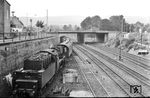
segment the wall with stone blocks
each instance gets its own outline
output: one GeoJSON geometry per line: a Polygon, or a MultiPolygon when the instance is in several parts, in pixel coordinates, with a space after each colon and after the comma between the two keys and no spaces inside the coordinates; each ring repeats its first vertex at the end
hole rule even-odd
{"type": "Polygon", "coordinates": [[[58,44],[58,38],[55,37],[49,38],[38,40],[24,42],[13,44],[8,45],[0,47],[0,74],[1,76],[5,74],[8,74],[8,72],[11,72],[15,70],[16,69],[23,67],[23,61],[34,53],[43,49],[48,48],[53,44],[54,45],[58,44]]]}

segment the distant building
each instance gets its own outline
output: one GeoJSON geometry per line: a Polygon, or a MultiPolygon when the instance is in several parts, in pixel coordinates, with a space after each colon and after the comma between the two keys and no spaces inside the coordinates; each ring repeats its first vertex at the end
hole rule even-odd
{"type": "Polygon", "coordinates": [[[11,24],[11,32],[22,32],[24,27],[24,25],[19,19],[19,18],[13,15],[11,18],[11,22],[10,20],[11,24]]]}
{"type": "Polygon", "coordinates": [[[146,31],[144,32],[142,37],[144,38],[142,39],[147,39],[148,43],[150,43],[150,33],[149,33],[146,31]]]}
{"type": "Polygon", "coordinates": [[[0,33],[10,33],[10,4],[5,0],[0,0],[0,33]]]}
{"type": "Polygon", "coordinates": [[[124,32],[123,32],[122,36],[123,34],[123,38],[129,39],[129,37],[130,33],[124,32]]]}
{"type": "Polygon", "coordinates": [[[116,31],[109,31],[108,37],[109,39],[113,39],[117,37],[119,33],[118,31],[114,32],[116,31]]]}

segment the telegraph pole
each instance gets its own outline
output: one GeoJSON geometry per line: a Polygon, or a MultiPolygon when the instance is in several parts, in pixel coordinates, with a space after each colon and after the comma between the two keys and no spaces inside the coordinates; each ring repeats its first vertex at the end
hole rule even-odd
{"type": "MultiPolygon", "coordinates": [[[[12,21],[13,19],[15,15],[14,16],[15,11],[12,11],[12,21]]],[[[13,43],[13,39],[12,37],[12,41],[13,43]]]]}
{"type": "Polygon", "coordinates": [[[30,30],[29,35],[28,35],[31,40],[31,36],[32,28],[32,19],[30,19],[30,30]]]}
{"type": "MultiPolygon", "coordinates": [[[[120,31],[121,35],[123,33],[123,29],[124,23],[123,24],[124,20],[122,15],[120,16],[121,20],[121,31],[120,29],[121,33],[120,31]]],[[[121,50],[121,46],[120,44],[119,53],[119,61],[122,61],[121,53],[122,51],[121,50]]]]}
{"type": "Polygon", "coordinates": [[[46,11],[47,16],[46,14],[46,33],[45,31],[47,37],[48,24],[48,8],[46,11]]]}
{"type": "Polygon", "coordinates": [[[46,22],[48,28],[48,8],[47,10],[47,17],[46,22]]]}
{"type": "Polygon", "coordinates": [[[141,48],[142,46],[142,29],[139,29],[139,31],[141,35],[141,48]]]}
{"type": "Polygon", "coordinates": [[[27,27],[28,25],[28,13],[26,15],[26,20],[27,18],[26,22],[27,27]]]}

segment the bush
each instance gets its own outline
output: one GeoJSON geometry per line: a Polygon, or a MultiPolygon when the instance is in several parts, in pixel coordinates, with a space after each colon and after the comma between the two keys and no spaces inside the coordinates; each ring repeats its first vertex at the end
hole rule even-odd
{"type": "Polygon", "coordinates": [[[118,47],[120,45],[120,41],[118,37],[115,42],[115,47],[118,47]]]}
{"type": "Polygon", "coordinates": [[[131,39],[127,40],[127,41],[125,45],[127,48],[130,44],[134,43],[135,39],[131,39]]]}
{"type": "Polygon", "coordinates": [[[135,47],[135,45],[134,44],[130,44],[128,47],[128,48],[127,52],[131,51],[129,50],[135,47]]]}

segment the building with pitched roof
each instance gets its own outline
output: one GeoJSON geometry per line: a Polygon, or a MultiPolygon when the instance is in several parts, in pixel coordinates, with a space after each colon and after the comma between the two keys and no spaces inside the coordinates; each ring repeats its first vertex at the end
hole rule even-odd
{"type": "Polygon", "coordinates": [[[22,32],[23,30],[24,25],[19,19],[19,18],[13,15],[11,18],[11,22],[10,20],[11,26],[11,32],[22,32]]]}

